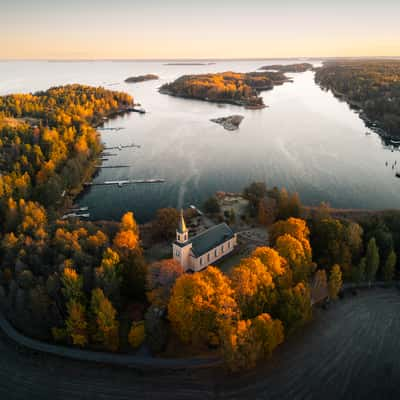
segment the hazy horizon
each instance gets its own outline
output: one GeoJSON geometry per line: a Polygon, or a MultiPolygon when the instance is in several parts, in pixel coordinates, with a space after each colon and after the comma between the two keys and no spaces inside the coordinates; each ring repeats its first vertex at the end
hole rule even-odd
{"type": "Polygon", "coordinates": [[[258,0],[249,0],[245,3],[235,0],[204,1],[172,0],[167,3],[160,0],[139,1],[117,0],[111,3],[101,0],[72,0],[67,3],[57,0],[40,0],[33,2],[26,0],[16,0],[11,3],[5,0],[0,0],[1,7],[0,24],[0,60],[103,60],[244,59],[354,57],[400,57],[400,26],[397,21],[400,10],[400,2],[389,0],[379,2],[352,0],[339,0],[332,4],[321,3],[315,0],[283,0],[279,4],[258,0]]]}

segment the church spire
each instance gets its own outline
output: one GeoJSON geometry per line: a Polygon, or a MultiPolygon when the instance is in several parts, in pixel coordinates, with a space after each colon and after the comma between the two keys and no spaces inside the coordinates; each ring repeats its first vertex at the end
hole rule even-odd
{"type": "Polygon", "coordinates": [[[187,229],[183,214],[183,209],[181,209],[179,221],[178,226],[178,231],[179,233],[183,233],[187,232],[187,229]]]}
{"type": "Polygon", "coordinates": [[[178,243],[183,244],[187,242],[189,237],[188,234],[188,229],[187,229],[183,214],[183,210],[181,208],[180,219],[179,217],[178,227],[176,233],[176,238],[178,243]]]}

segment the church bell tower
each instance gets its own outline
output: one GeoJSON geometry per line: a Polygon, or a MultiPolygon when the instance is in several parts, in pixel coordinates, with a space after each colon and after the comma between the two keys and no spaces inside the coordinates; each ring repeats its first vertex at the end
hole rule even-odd
{"type": "Polygon", "coordinates": [[[184,271],[191,270],[191,259],[190,255],[192,246],[192,244],[189,240],[189,232],[186,225],[183,214],[183,210],[181,210],[180,217],[178,222],[178,226],[176,232],[176,241],[172,245],[173,254],[173,258],[177,261],[182,265],[184,271]]]}

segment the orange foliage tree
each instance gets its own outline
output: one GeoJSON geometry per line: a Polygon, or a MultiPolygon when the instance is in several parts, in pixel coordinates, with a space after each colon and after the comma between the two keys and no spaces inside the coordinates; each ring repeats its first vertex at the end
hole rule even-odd
{"type": "Polygon", "coordinates": [[[238,318],[238,307],[233,296],[234,294],[229,280],[219,269],[209,266],[206,270],[195,274],[185,274],[178,278],[172,290],[172,294],[168,306],[168,316],[174,331],[184,343],[218,343],[219,339],[219,330],[223,322],[238,318]]]}
{"type": "Polygon", "coordinates": [[[256,316],[272,305],[274,296],[274,285],[272,276],[267,270],[262,262],[257,258],[248,258],[242,260],[239,266],[235,267],[231,274],[232,287],[234,291],[234,297],[240,308],[242,317],[247,318],[251,318],[256,316]]]}
{"type": "Polygon", "coordinates": [[[258,361],[269,356],[276,347],[283,342],[284,338],[283,326],[281,321],[272,319],[269,314],[264,313],[251,320],[241,320],[229,325],[225,324],[221,333],[222,343],[221,349],[225,363],[230,370],[235,371],[242,369],[249,369],[254,367],[258,361]]]}

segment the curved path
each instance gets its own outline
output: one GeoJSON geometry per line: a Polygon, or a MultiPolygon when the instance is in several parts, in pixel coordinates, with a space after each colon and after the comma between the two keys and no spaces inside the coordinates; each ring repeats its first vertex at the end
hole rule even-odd
{"type": "Polygon", "coordinates": [[[281,347],[269,362],[252,372],[235,376],[227,376],[219,370],[173,371],[164,370],[141,373],[132,369],[74,361],[41,354],[37,354],[18,348],[4,337],[0,337],[0,399],[178,399],[346,399],[400,399],[400,292],[393,289],[370,289],[355,297],[349,296],[327,311],[322,311],[304,331],[281,347]]]}

